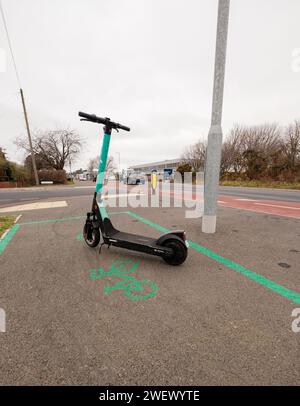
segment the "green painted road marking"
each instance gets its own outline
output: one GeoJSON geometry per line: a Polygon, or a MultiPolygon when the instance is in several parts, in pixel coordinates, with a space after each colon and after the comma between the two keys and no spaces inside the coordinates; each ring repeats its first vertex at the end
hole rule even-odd
{"type": "Polygon", "coordinates": [[[83,236],[82,232],[78,234],[77,233],[76,240],[79,241],[83,241],[83,236]]]}
{"type": "Polygon", "coordinates": [[[214,260],[228,267],[256,282],[262,285],[295,303],[300,304],[300,294],[284,287],[271,280],[248,269],[208,249],[189,240],[190,247],[214,260]]]}
{"type": "Polygon", "coordinates": [[[94,280],[104,278],[110,276],[121,278],[121,281],[118,281],[114,286],[105,285],[103,289],[105,294],[110,294],[115,291],[119,291],[133,301],[146,300],[157,295],[158,289],[156,283],[148,279],[138,280],[132,275],[128,275],[128,273],[132,274],[138,268],[138,264],[132,260],[126,260],[122,261],[118,261],[113,264],[107,272],[102,269],[104,268],[94,269],[90,270],[90,278],[94,280]]]}
{"type": "MultiPolygon", "coordinates": [[[[192,248],[198,252],[214,260],[239,273],[282,296],[295,303],[300,304],[300,294],[289,289],[281,285],[238,264],[214,252],[213,251],[190,240],[189,241],[190,248],[192,248]]],[[[161,232],[169,232],[170,230],[140,216],[130,211],[126,212],[131,216],[152,227],[161,232]]]]}
{"type": "MultiPolygon", "coordinates": [[[[86,216],[73,216],[71,217],[56,218],[41,220],[31,221],[19,223],[21,225],[26,225],[43,224],[52,223],[69,221],[78,220],[86,218],[86,216]]],[[[129,212],[125,211],[121,211],[119,212],[111,212],[110,215],[122,214],[126,214],[129,212]]]]}
{"type": "MultiPolygon", "coordinates": [[[[20,223],[13,225],[9,232],[6,235],[1,241],[0,239],[0,254],[2,254],[14,235],[16,233],[20,226],[29,225],[43,224],[69,221],[78,220],[84,219],[87,216],[73,216],[71,217],[55,218],[42,220],[30,221],[20,223]]],[[[127,214],[127,211],[122,211],[118,212],[111,212],[110,215],[123,214],[127,214]]],[[[75,237],[79,240],[80,240],[79,236],[75,237]]]]}
{"type": "Polygon", "coordinates": [[[0,254],[2,254],[9,243],[12,239],[15,234],[19,228],[20,226],[20,224],[14,224],[1,241],[0,239],[0,254]]]}
{"type": "Polygon", "coordinates": [[[43,224],[61,222],[76,220],[79,220],[85,218],[85,216],[72,216],[74,217],[69,217],[57,218],[41,220],[31,221],[19,223],[21,225],[28,225],[43,224]]]}
{"type": "MultiPolygon", "coordinates": [[[[295,303],[300,304],[300,294],[289,289],[279,284],[242,266],[222,256],[207,248],[189,240],[190,247],[200,253],[214,260],[239,273],[282,296],[295,303]]],[[[50,223],[78,220],[85,218],[85,216],[72,216],[74,217],[69,217],[32,221],[14,224],[10,230],[0,242],[0,254],[2,254],[21,225],[43,224],[50,223]]],[[[142,217],[130,211],[122,211],[120,212],[113,212],[109,215],[120,214],[127,214],[137,219],[147,225],[161,232],[165,233],[170,231],[168,229],[142,217]]],[[[76,239],[80,240],[79,235],[77,235],[76,239]]],[[[131,299],[135,301],[140,299],[131,299]]]]}

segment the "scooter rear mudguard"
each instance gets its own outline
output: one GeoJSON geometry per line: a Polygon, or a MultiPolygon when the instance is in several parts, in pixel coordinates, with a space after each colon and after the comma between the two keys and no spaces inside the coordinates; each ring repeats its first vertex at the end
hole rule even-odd
{"type": "Polygon", "coordinates": [[[186,235],[184,230],[174,230],[174,231],[163,234],[157,241],[157,245],[163,245],[165,241],[172,239],[180,241],[182,243],[187,246],[186,239],[186,235]]]}

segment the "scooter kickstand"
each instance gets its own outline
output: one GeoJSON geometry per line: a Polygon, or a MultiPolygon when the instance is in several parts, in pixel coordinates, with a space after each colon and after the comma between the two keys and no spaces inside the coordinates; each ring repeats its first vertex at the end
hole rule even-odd
{"type": "Polygon", "coordinates": [[[101,244],[100,242],[99,249],[99,256],[101,253],[102,246],[105,244],[103,241],[101,244]]]}

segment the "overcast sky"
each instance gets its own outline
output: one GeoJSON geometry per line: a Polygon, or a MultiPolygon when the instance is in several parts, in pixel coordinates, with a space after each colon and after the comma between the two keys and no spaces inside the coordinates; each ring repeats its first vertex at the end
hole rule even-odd
{"type": "MultiPolygon", "coordinates": [[[[74,167],[86,167],[89,159],[97,155],[99,147],[99,127],[89,123],[79,122],[77,115],[79,110],[108,117],[131,127],[131,133],[120,132],[112,137],[111,152],[118,161],[116,152],[120,152],[122,165],[135,164],[179,157],[186,146],[207,135],[210,123],[217,12],[217,0],[2,0],[27,105],[32,130],[39,129],[75,128],[86,140],[85,148],[74,167]]],[[[300,47],[300,0],[231,0],[223,117],[223,128],[225,136],[233,123],[257,124],[275,120],[283,125],[300,116],[300,63],[292,56],[300,47]]],[[[23,155],[13,144],[14,137],[25,133],[24,123],[17,83],[9,54],[3,25],[0,19],[0,47],[6,51],[7,57],[5,72],[0,72],[0,146],[7,148],[8,159],[22,161],[23,155]]]]}

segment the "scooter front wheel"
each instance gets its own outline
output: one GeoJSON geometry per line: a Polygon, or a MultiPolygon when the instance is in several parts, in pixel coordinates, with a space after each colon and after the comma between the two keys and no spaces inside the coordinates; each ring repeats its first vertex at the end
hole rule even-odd
{"type": "Polygon", "coordinates": [[[181,243],[180,241],[173,239],[169,239],[162,245],[169,248],[170,248],[174,251],[173,252],[172,256],[163,256],[164,261],[170,265],[176,266],[181,264],[186,260],[188,252],[187,248],[184,243],[181,243]]]}
{"type": "Polygon", "coordinates": [[[85,223],[83,230],[83,236],[86,243],[89,247],[95,247],[99,244],[100,240],[100,230],[97,228],[93,228],[91,224],[89,223],[85,223]]]}

